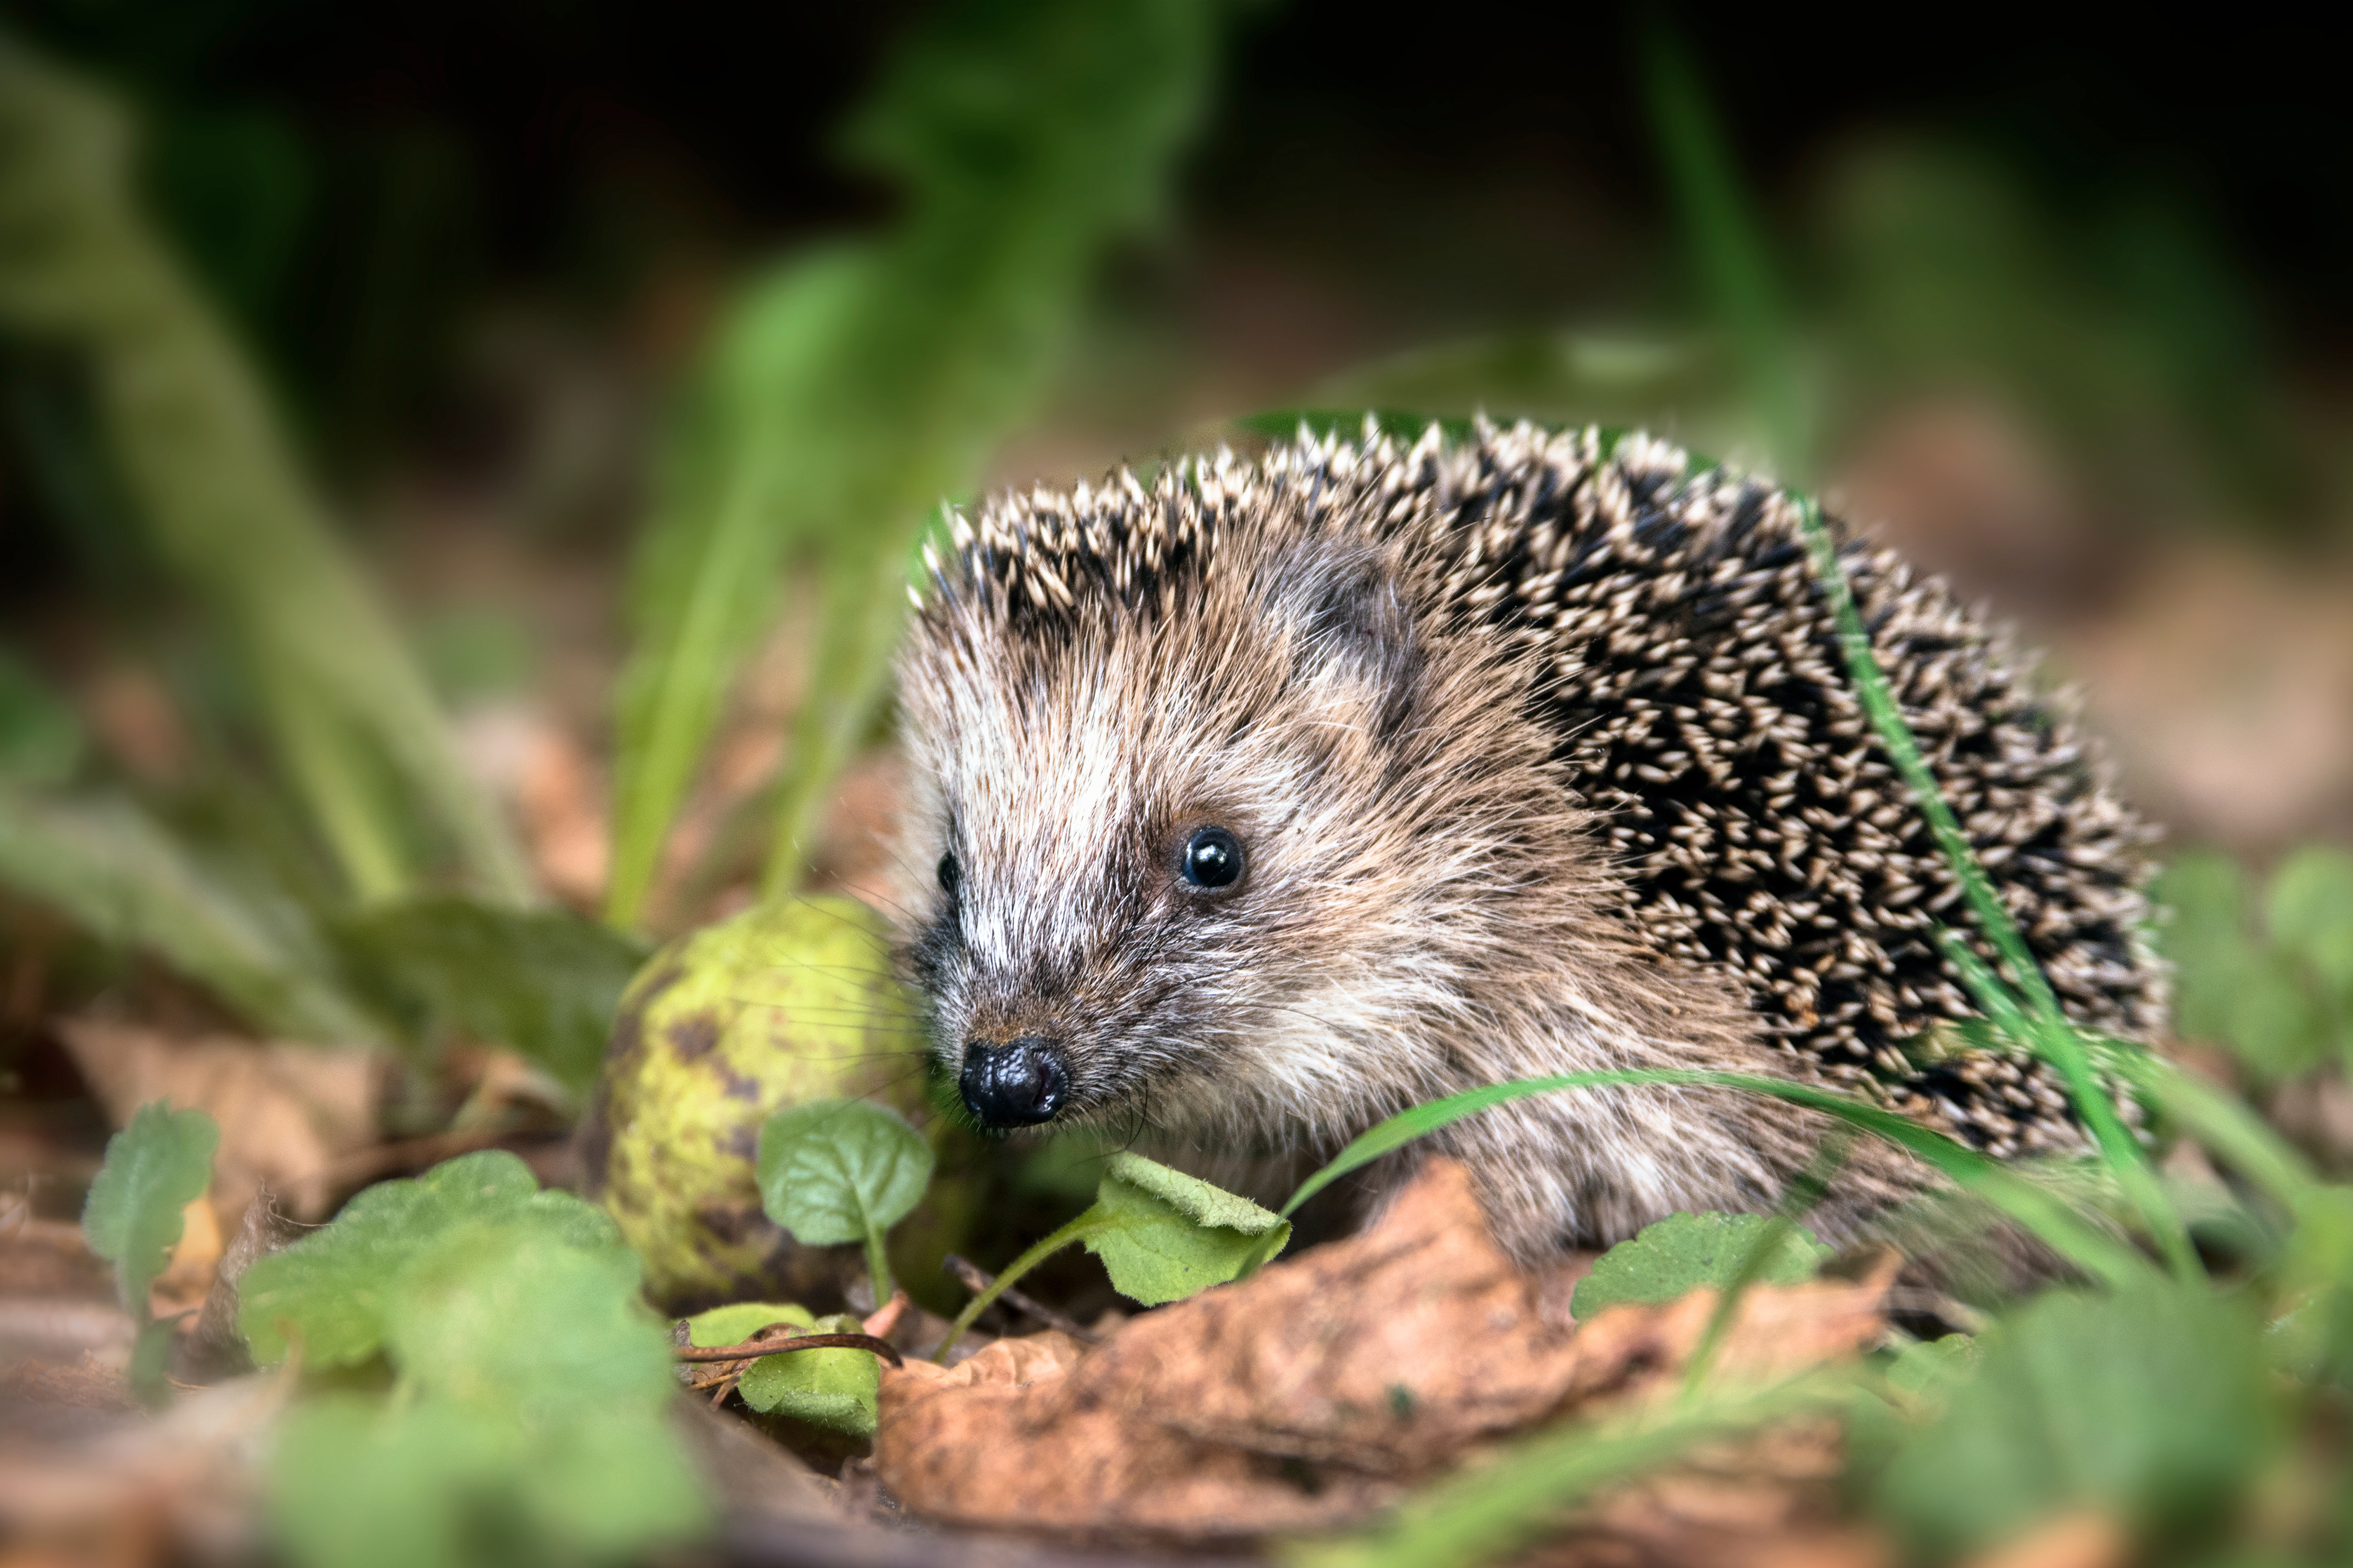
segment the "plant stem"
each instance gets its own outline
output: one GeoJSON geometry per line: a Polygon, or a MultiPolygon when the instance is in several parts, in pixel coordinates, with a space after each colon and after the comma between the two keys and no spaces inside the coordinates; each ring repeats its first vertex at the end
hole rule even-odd
{"type": "Polygon", "coordinates": [[[952,1324],[933,1359],[944,1363],[947,1353],[982,1312],[1018,1280],[1050,1255],[1073,1243],[1108,1228],[1114,1223],[1099,1203],[1029,1248],[1000,1272],[996,1280],[968,1302],[952,1324]]]}
{"type": "Polygon", "coordinates": [[[804,1333],[797,1331],[793,1335],[769,1340],[754,1339],[729,1346],[680,1348],[672,1352],[673,1360],[681,1363],[724,1363],[737,1361],[756,1361],[773,1355],[827,1349],[854,1349],[866,1351],[895,1365],[903,1364],[901,1352],[881,1337],[864,1333],[804,1333]]]}
{"type": "Polygon", "coordinates": [[[874,1301],[878,1310],[890,1300],[892,1292],[892,1283],[888,1263],[883,1229],[869,1222],[865,1245],[866,1258],[874,1301]]]}

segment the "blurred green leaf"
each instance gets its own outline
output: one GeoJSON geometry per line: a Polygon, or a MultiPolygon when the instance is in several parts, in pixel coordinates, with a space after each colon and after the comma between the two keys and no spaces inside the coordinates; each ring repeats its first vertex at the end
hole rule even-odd
{"type": "Polygon", "coordinates": [[[1982,1336],[1977,1372],[1953,1389],[1944,1415],[1911,1439],[1883,1476],[1877,1497],[1888,1518],[1933,1556],[1965,1555],[2009,1540],[2023,1528],[2067,1510],[2090,1507],[2111,1514],[2148,1541],[2182,1545],[2220,1522],[2242,1487],[2268,1460],[2279,1430],[2257,1326],[2243,1305],[2198,1286],[2151,1283],[2107,1296],[2053,1291],[2029,1303],[1982,1336]]]}
{"type": "Polygon", "coordinates": [[[66,782],[79,766],[86,742],[79,721],[70,707],[16,658],[0,649],[0,780],[20,784],[54,785],[66,782]]]}
{"type": "Polygon", "coordinates": [[[1832,1409],[1852,1398],[1852,1382],[1836,1373],[1804,1378],[1762,1390],[1741,1388],[1700,1394],[1662,1411],[1646,1406],[1594,1422],[1568,1422],[1510,1444],[1480,1463],[1465,1467],[1409,1499],[1383,1522],[1357,1536],[1298,1542],[1282,1554],[1294,1568],[1466,1568],[1503,1558],[1559,1527],[1564,1513],[1607,1488],[1665,1468],[1696,1448],[1780,1421],[1832,1409]]]}
{"type": "Polygon", "coordinates": [[[1978,1352],[1977,1342],[1968,1335],[1955,1333],[1907,1345],[1886,1368],[1887,1384],[1905,1394],[1933,1402],[1940,1402],[1973,1373],[1978,1352]]]}
{"type": "Polygon", "coordinates": [[[1918,1426],[1943,1415],[1953,1389],[1973,1374],[1978,1352],[1972,1337],[1956,1332],[1930,1341],[1910,1342],[1886,1361],[1883,1370],[1883,1390],[1860,1384],[1847,1412],[1845,1486],[1851,1493],[1863,1491],[1875,1483],[1892,1457],[1902,1450],[1918,1426]]]}
{"type": "Polygon", "coordinates": [[[486,1151],[446,1162],[416,1179],[376,1184],[352,1199],[332,1224],[254,1263],[240,1281],[239,1327],[259,1362],[274,1362],[286,1354],[289,1332],[300,1336],[306,1366],[328,1367],[364,1363],[385,1348],[406,1269],[452,1234],[469,1226],[515,1226],[575,1248],[613,1258],[615,1267],[634,1276],[637,1266],[608,1215],[568,1193],[542,1189],[523,1162],[503,1151],[486,1151]]]}
{"type": "Polygon", "coordinates": [[[133,187],[134,125],[120,103],[0,34],[0,327],[31,339],[71,346],[87,358],[94,404],[130,494],[164,557],[242,643],[287,767],[356,893],[375,898],[401,892],[413,875],[398,815],[372,783],[386,763],[428,805],[485,891],[519,900],[531,884],[510,832],[466,772],[422,676],[336,534],[251,369],[139,212],[133,187]]]}
{"type": "Polygon", "coordinates": [[[100,1170],[88,1191],[80,1224],[92,1254],[114,1264],[119,1300],[137,1321],[147,1322],[149,1287],[183,1236],[185,1207],[208,1189],[219,1126],[202,1110],[172,1110],[165,1100],[142,1105],[123,1130],[110,1138],[100,1170]]]}
{"type": "Polygon", "coordinates": [[[435,1029],[455,1028],[477,1043],[507,1047],[538,1062],[568,1088],[584,1092],[596,1079],[621,994],[649,953],[642,943],[604,926],[561,910],[522,910],[448,894],[373,907],[340,924],[337,935],[354,964],[391,1001],[426,1013],[435,1029]]]}
{"type": "Polygon", "coordinates": [[[638,1402],[658,1409],[673,1383],[666,1335],[638,1299],[638,1261],[591,1206],[552,1189],[494,1214],[485,1203],[459,1206],[429,1218],[413,1212],[411,1249],[396,1271],[379,1278],[383,1352],[402,1378],[431,1394],[489,1406],[502,1405],[518,1390],[543,1405],[575,1404],[586,1411],[638,1402]]]}
{"type": "Polygon", "coordinates": [[[876,1302],[887,1300],[892,1289],[882,1245],[888,1229],[914,1209],[929,1185],[935,1160],[931,1147],[899,1113],[869,1100],[836,1098],[813,1101],[777,1111],[761,1128],[757,1153],[757,1180],[765,1214],[798,1241],[808,1245],[865,1244],[876,1302]]]}
{"type": "Polygon", "coordinates": [[[2272,940],[2304,962],[2340,1006],[2353,1004],[2353,855],[2331,846],[2309,846],[2294,852],[2274,874],[2268,890],[2267,922],[2272,940]]]}
{"type": "Polygon", "coordinates": [[[1281,1253],[1292,1235],[1290,1222],[1247,1199],[1134,1153],[1124,1152],[1112,1155],[1098,1191],[1096,1211],[1106,1223],[1084,1237],[1085,1246],[1102,1258],[1116,1289],[1145,1306],[1183,1300],[1214,1285],[1241,1278],[1281,1253]]]}
{"type": "Polygon", "coordinates": [[[704,1521],[704,1503],[663,1414],[675,1391],[666,1338],[638,1300],[635,1258],[617,1246],[582,1246],[559,1225],[442,1214],[379,1297],[385,1349],[406,1393],[385,1403],[335,1396],[296,1409],[280,1434],[272,1474],[273,1518],[298,1561],[328,1568],[357,1562],[403,1568],[470,1568],[471,1564],[554,1563],[632,1556],[652,1543],[688,1536],[704,1521]]]}
{"type": "Polygon", "coordinates": [[[333,961],[307,913],[292,900],[196,855],[142,808],[121,798],[56,799],[0,786],[0,881],[56,908],[102,940],[153,952],[187,977],[206,986],[263,1031],[321,1044],[364,1043],[382,1039],[385,1027],[337,985],[333,961]]]}
{"type": "Polygon", "coordinates": [[[270,1474],[270,1518],[278,1536],[296,1563],[337,1568],[461,1568],[481,1556],[477,1545],[484,1506],[519,1465],[520,1436],[510,1424],[483,1422],[476,1413],[433,1401],[389,1410],[377,1399],[336,1393],[300,1405],[284,1417],[276,1435],[270,1474]]]}
{"type": "Polygon", "coordinates": [[[902,49],[845,138],[857,163],[897,180],[909,196],[904,216],[884,239],[798,259],[747,289],[681,414],[633,575],[632,620],[637,645],[620,690],[610,920],[633,925],[732,673],[769,617],[779,562],[797,546],[815,560],[820,592],[814,668],[780,792],[766,886],[772,892],[794,885],[821,795],[873,720],[904,607],[903,563],[917,530],[943,497],[970,490],[991,447],[1034,407],[1103,242],[1155,215],[1173,155],[1192,130],[1206,89],[1219,7],[1183,0],[1056,0],[1029,5],[969,0],[931,16],[902,49]]]}
{"type": "Polygon", "coordinates": [[[2353,1187],[2334,1184],[2315,1188],[2297,1210],[2296,1223],[2279,1269],[2278,1294],[2285,1308],[2273,1330],[2274,1350],[2280,1363],[2297,1377],[2313,1382],[2329,1376],[2343,1384],[2353,1381],[2353,1187]]]}
{"type": "Polygon", "coordinates": [[[2171,917],[2157,932],[2159,949],[2175,968],[2174,1026],[2187,1037],[2221,1042],[2232,1039],[2232,1010],[2254,952],[2246,935],[2244,878],[2235,860],[2218,853],[2189,853],[2162,869],[2150,887],[2151,900],[2171,917]]]}
{"type": "Polygon", "coordinates": [[[2353,1047],[2353,856],[2315,846],[2292,854],[2274,875],[2263,899],[2266,931],[2253,930],[2246,877],[2235,861],[2216,853],[2193,851],[2166,868],[2152,887],[2153,898],[2171,917],[2158,931],[2158,948],[2176,968],[2175,1025],[2183,1036],[2224,1046],[2264,1085],[2295,1077],[2353,1047]]]}
{"type": "MultiPolygon", "coordinates": [[[[1580,1321],[1621,1301],[1660,1305],[1703,1287],[1723,1289],[1734,1282],[1751,1249],[1775,1223],[1768,1215],[1711,1213],[1676,1214],[1643,1228],[1635,1237],[1609,1249],[1576,1287],[1571,1309],[1580,1321]]],[[[1833,1251],[1802,1228],[1791,1227],[1782,1244],[1755,1275],[1755,1282],[1771,1285],[1799,1284],[1811,1279],[1833,1251]]]]}

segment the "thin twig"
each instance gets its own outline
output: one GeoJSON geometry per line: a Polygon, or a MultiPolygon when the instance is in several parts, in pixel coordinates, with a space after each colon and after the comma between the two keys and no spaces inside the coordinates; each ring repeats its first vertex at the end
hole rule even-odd
{"type": "Polygon", "coordinates": [[[1943,1293],[1925,1289],[1905,1288],[1890,1290],[1885,1303],[1891,1310],[1917,1312],[1936,1317],[1962,1333],[1980,1334],[1990,1326],[1991,1321],[1987,1314],[1943,1293]]]}
{"type": "MultiPolygon", "coordinates": [[[[998,1301],[1019,1311],[1050,1329],[1063,1332],[1089,1346],[1100,1345],[1102,1338],[1079,1324],[1075,1320],[1027,1296],[1017,1289],[1008,1288],[999,1294],[998,1301]]],[[[995,1277],[958,1255],[949,1254],[944,1259],[944,1266],[976,1295],[995,1283],[995,1277]]]]}
{"type": "Polygon", "coordinates": [[[865,1333],[795,1334],[766,1342],[757,1339],[724,1347],[689,1347],[673,1350],[674,1360],[682,1363],[703,1363],[757,1360],[769,1355],[822,1349],[853,1349],[868,1351],[897,1366],[904,1363],[901,1352],[883,1339],[865,1333]]]}
{"type": "Polygon", "coordinates": [[[890,1300],[864,1320],[861,1326],[865,1332],[878,1338],[888,1338],[912,1306],[912,1300],[903,1289],[893,1291],[890,1300]]]}

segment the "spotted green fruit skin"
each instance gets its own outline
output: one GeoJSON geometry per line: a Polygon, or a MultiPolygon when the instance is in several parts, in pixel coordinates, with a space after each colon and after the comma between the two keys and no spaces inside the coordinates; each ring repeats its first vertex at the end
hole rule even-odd
{"type": "Polygon", "coordinates": [[[860,1271],[859,1248],[799,1247],[764,1215],[754,1173],[760,1126],[776,1110],[830,1096],[867,1096],[924,1123],[917,999],[892,977],[887,926],[871,910],[845,897],[814,897],[762,905],[674,941],[648,962],[623,996],[580,1144],[588,1183],[645,1262],[648,1294],[675,1311],[745,1298],[797,1300],[824,1309],[860,1271]]]}

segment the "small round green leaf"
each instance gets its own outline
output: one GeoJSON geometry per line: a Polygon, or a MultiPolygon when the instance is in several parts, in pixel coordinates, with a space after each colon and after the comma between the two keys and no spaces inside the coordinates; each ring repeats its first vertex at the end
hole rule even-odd
{"type": "Polygon", "coordinates": [[[1131,1152],[1113,1155],[1099,1190],[1096,1211],[1110,1223],[1086,1236],[1085,1246],[1102,1258],[1116,1289],[1145,1305],[1183,1300],[1203,1289],[1243,1277],[1280,1253],[1292,1234],[1289,1221],[1245,1198],[1131,1152]]]}
{"type": "Polygon", "coordinates": [[[763,1126],[758,1146],[757,1178],[765,1214],[804,1245],[828,1245],[859,1242],[901,1220],[919,1204],[933,1175],[934,1157],[929,1145],[902,1117],[866,1100],[829,1099],[780,1110],[763,1126]]]}
{"type": "MultiPolygon", "coordinates": [[[[869,1351],[852,1349],[822,1349],[762,1357],[747,1370],[737,1386],[746,1405],[754,1411],[784,1415],[861,1438],[871,1438],[876,1429],[879,1407],[880,1363],[869,1351]]],[[[854,1316],[839,1315],[813,1320],[809,1327],[818,1333],[860,1332],[863,1325],[854,1316]]]]}
{"type": "MultiPolygon", "coordinates": [[[[1609,1306],[1624,1302],[1658,1304],[1674,1300],[1698,1288],[1727,1288],[1771,1220],[1759,1215],[1673,1214],[1606,1252],[1572,1295],[1572,1311],[1581,1321],[1609,1306]]],[[[1770,1285],[1798,1284],[1810,1279],[1833,1251],[1802,1228],[1792,1229],[1775,1256],[1756,1277],[1757,1282],[1770,1285]]]]}

